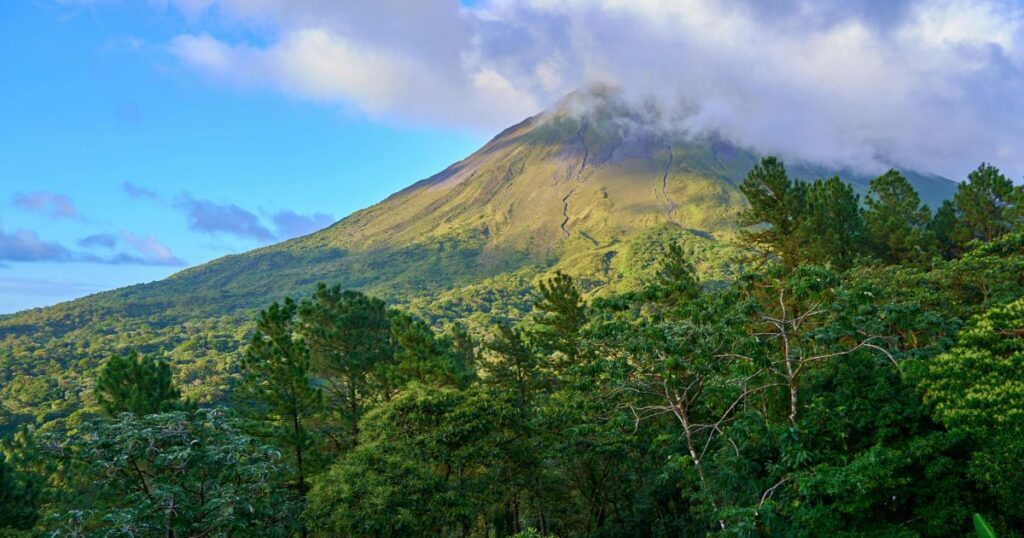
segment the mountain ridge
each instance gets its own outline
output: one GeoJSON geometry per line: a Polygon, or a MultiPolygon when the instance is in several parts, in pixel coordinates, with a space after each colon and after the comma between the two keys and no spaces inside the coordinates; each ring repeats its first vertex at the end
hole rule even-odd
{"type": "MultiPolygon", "coordinates": [[[[92,389],[90,372],[110,356],[133,350],[167,359],[175,368],[186,396],[196,402],[216,401],[229,393],[236,360],[248,336],[255,311],[287,296],[304,297],[321,281],[374,294],[436,323],[466,319],[483,328],[489,318],[515,319],[529,311],[532,282],[553,269],[571,273],[590,296],[632,289],[649,279],[659,253],[671,241],[682,243],[706,281],[727,281],[743,269],[743,253],[728,239],[737,231],[736,217],[746,202],[737,187],[760,156],[714,136],[688,137],[645,126],[642,117],[602,94],[580,114],[571,100],[593,96],[578,93],[556,107],[508,127],[471,155],[318,232],[191,267],[162,280],[108,291],[47,307],[0,317],[0,417],[11,415],[8,425],[66,419],[87,406],[92,389]],[[40,395],[56,393],[66,395],[58,402],[40,395]]],[[[950,197],[957,184],[934,176],[906,174],[927,201],[950,197]]],[[[790,167],[794,177],[809,179],[833,175],[828,167],[798,164],[790,167]]],[[[871,178],[848,174],[845,179],[863,193],[871,178]]]]}
{"type": "MultiPolygon", "coordinates": [[[[77,303],[108,294],[129,293],[200,276],[210,288],[230,285],[230,275],[220,275],[223,264],[238,265],[240,271],[272,271],[290,262],[319,265],[352,257],[353,252],[369,258],[371,268],[401,250],[421,251],[425,239],[462,242],[480,250],[480,265],[509,268],[503,259],[516,268],[529,264],[550,265],[562,257],[558,251],[576,232],[596,249],[633,232],[608,214],[625,209],[640,219],[640,228],[672,221],[694,232],[715,235],[731,232],[743,201],[736,188],[759,157],[712,134],[699,137],[666,132],[643,124],[639,114],[619,101],[608,87],[570,94],[553,107],[502,130],[478,150],[441,171],[417,182],[312,234],[216,259],[178,272],[165,279],[93,294],[61,304],[77,303]],[[612,199],[626,202],[608,207],[609,188],[622,190],[623,177],[628,183],[626,190],[649,189],[647,200],[637,200],[634,192],[612,199]],[[512,189],[524,174],[549,180],[532,182],[523,193],[512,189]],[[302,260],[289,260],[284,253],[301,250],[302,260]],[[534,215],[516,216],[527,203],[534,215]],[[500,200],[505,192],[513,192],[512,201],[500,200]],[[480,186],[466,197],[467,184],[480,186]],[[502,211],[493,211],[496,202],[502,211]]],[[[904,172],[931,207],[953,194],[956,183],[932,174],[904,172]]],[[[794,177],[807,180],[838,174],[863,195],[870,177],[813,164],[795,163],[789,167],[794,177]]],[[[351,277],[351,270],[340,276],[353,287],[381,288],[377,283],[351,277]]],[[[0,323],[23,314],[60,306],[56,305],[0,316],[0,323]]],[[[335,272],[326,267],[320,279],[337,280],[335,272]]],[[[298,284],[309,286],[318,278],[312,278],[298,284]]],[[[260,304],[274,298],[268,295],[255,302],[260,304]]]]}

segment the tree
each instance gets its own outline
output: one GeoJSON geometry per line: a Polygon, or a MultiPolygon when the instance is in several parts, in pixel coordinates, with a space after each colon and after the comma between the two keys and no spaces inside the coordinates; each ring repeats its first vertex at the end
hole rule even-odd
{"type": "Polygon", "coordinates": [[[889,264],[895,264],[918,261],[929,258],[934,250],[932,233],[928,229],[931,217],[928,207],[921,204],[918,194],[906,178],[896,170],[891,170],[871,181],[865,203],[867,207],[864,213],[864,219],[867,242],[875,256],[889,264]]]}
{"type": "Polygon", "coordinates": [[[355,291],[341,290],[339,286],[328,287],[321,282],[311,299],[303,301],[299,309],[298,328],[310,350],[313,367],[320,378],[324,380],[330,404],[328,408],[335,414],[338,434],[331,434],[338,450],[350,449],[357,442],[359,421],[368,406],[388,400],[400,384],[395,366],[396,343],[389,317],[389,310],[384,302],[355,291]]]}
{"type": "Polygon", "coordinates": [[[960,223],[956,207],[951,200],[944,200],[929,223],[928,230],[935,240],[939,254],[946,259],[952,259],[961,253],[962,249],[958,243],[957,233],[960,228],[960,223]]]}
{"type": "Polygon", "coordinates": [[[393,311],[389,316],[392,327],[392,333],[398,346],[395,355],[397,377],[402,384],[412,381],[439,386],[465,387],[475,377],[473,345],[466,333],[457,329],[454,335],[439,335],[423,320],[408,313],[393,311]]]}
{"type": "Polygon", "coordinates": [[[884,355],[888,352],[878,345],[879,336],[865,332],[863,327],[837,322],[850,314],[835,306],[836,293],[841,281],[837,272],[818,266],[803,266],[788,274],[753,275],[744,283],[748,294],[757,306],[751,313],[753,330],[765,347],[766,360],[735,354],[734,358],[762,366],[765,373],[786,389],[788,396],[786,418],[790,426],[796,428],[801,407],[799,400],[803,377],[823,362],[848,356],[860,350],[874,350],[884,355]]]}
{"type": "Polygon", "coordinates": [[[52,536],[106,535],[111,536],[289,536],[295,529],[295,514],[298,510],[293,493],[280,486],[284,471],[280,461],[280,452],[243,433],[238,422],[228,410],[216,408],[140,416],[125,414],[110,420],[97,420],[85,424],[82,430],[53,445],[55,453],[73,461],[80,468],[81,480],[88,481],[88,494],[70,500],[65,512],[52,519],[52,536]]]}
{"type": "Polygon", "coordinates": [[[535,335],[542,347],[548,352],[560,352],[568,363],[560,366],[572,364],[579,354],[579,332],[586,321],[585,302],[572,277],[558,271],[554,276],[539,283],[539,297],[534,304],[536,325],[538,329],[535,335]]]}
{"type": "Polygon", "coordinates": [[[701,286],[692,263],[679,244],[674,241],[668,244],[667,250],[660,260],[660,267],[655,285],[655,294],[663,301],[671,305],[679,305],[697,297],[701,290],[701,286]]]}
{"type": "Polygon", "coordinates": [[[824,181],[817,180],[806,189],[804,213],[796,233],[804,246],[801,257],[808,262],[821,265],[828,264],[840,270],[845,270],[852,266],[856,258],[862,251],[864,228],[863,220],[859,205],[859,198],[853,191],[852,187],[841,180],[836,176],[824,181]]]}
{"type": "Polygon", "coordinates": [[[933,406],[934,416],[953,431],[966,436],[975,443],[976,448],[971,457],[970,475],[989,491],[1000,512],[1011,517],[1017,527],[1024,522],[1024,476],[1020,471],[1020,463],[1024,455],[1024,445],[1020,441],[1024,433],[1024,318],[1024,297],[1010,303],[994,307],[972,320],[958,336],[954,347],[931,362],[921,382],[925,401],[933,406]]]}
{"type": "Polygon", "coordinates": [[[305,493],[308,470],[311,449],[315,447],[315,438],[309,424],[322,409],[323,400],[319,389],[312,384],[309,350],[303,341],[296,333],[295,318],[298,306],[290,298],[282,304],[275,303],[260,313],[253,336],[240,364],[241,380],[235,392],[236,399],[253,418],[268,427],[270,436],[278,445],[286,448],[293,457],[295,487],[301,493],[305,493]]]}
{"type": "Polygon", "coordinates": [[[107,414],[113,416],[123,412],[129,412],[138,415],[144,415],[166,411],[172,408],[181,394],[173,385],[170,369],[166,362],[141,356],[133,351],[126,356],[115,356],[110,358],[100,370],[96,383],[96,394],[101,406],[107,414]]]}
{"type": "Polygon", "coordinates": [[[513,405],[498,395],[477,388],[461,391],[448,388],[433,388],[414,384],[409,390],[366,415],[361,424],[359,445],[315,480],[305,518],[310,526],[328,532],[351,536],[467,536],[485,522],[496,506],[500,506],[506,493],[500,486],[504,447],[514,439],[511,426],[517,415],[513,405]]]}
{"type": "Polygon", "coordinates": [[[976,239],[986,241],[990,241],[1020,227],[1024,221],[1024,188],[1016,186],[995,167],[983,162],[979,168],[969,174],[967,181],[960,184],[954,198],[954,202],[959,214],[960,227],[958,231],[958,237],[962,243],[976,239]]]}
{"type": "Polygon", "coordinates": [[[42,487],[41,482],[37,476],[18,469],[0,453],[0,534],[6,529],[27,530],[31,529],[37,521],[42,487]]]}
{"type": "Polygon", "coordinates": [[[790,180],[785,169],[783,162],[774,157],[766,157],[748,173],[740,188],[750,206],[740,214],[740,225],[749,228],[744,230],[741,237],[747,244],[765,254],[778,256],[787,267],[793,267],[799,262],[802,236],[797,233],[804,209],[806,187],[803,183],[790,180]]]}

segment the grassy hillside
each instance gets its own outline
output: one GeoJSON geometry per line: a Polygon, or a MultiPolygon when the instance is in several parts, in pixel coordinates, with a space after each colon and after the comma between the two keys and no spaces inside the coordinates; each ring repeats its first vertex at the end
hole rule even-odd
{"type": "MultiPolygon", "coordinates": [[[[304,295],[320,280],[358,289],[407,305],[435,321],[454,319],[461,312],[495,312],[495,316],[514,316],[529,304],[522,294],[539,274],[559,268],[580,277],[592,294],[636,285],[665,236],[681,238],[694,254],[701,269],[712,278],[726,278],[739,259],[728,242],[744,200],[737,187],[758,156],[714,138],[687,138],[650,128],[652,117],[623,106],[607,93],[573,94],[553,109],[507,129],[466,159],[314,234],[190,268],[160,282],[128,287],[49,307],[0,318],[0,424],[7,412],[11,423],[62,417],[90,398],[86,374],[108,355],[131,348],[168,357],[175,365],[189,396],[201,400],[219,397],[231,381],[231,360],[244,339],[252,311],[287,295],[304,295]]],[[[933,205],[952,194],[956,184],[938,177],[908,174],[925,201],[933,205]]],[[[794,165],[794,176],[810,179],[835,173],[822,166],[794,165]]],[[[863,192],[870,178],[846,173],[842,176],[863,192]]]]}

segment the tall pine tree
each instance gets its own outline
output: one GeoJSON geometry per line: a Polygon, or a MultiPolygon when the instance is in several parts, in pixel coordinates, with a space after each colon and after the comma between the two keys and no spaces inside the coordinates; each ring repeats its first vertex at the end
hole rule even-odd
{"type": "Polygon", "coordinates": [[[774,157],[766,157],[749,172],[740,189],[747,199],[749,206],[740,216],[740,225],[746,227],[741,236],[746,243],[766,255],[777,255],[787,267],[793,267],[798,263],[802,247],[800,235],[796,233],[801,221],[805,200],[805,185],[791,180],[788,176],[783,162],[774,157]]]}
{"type": "Polygon", "coordinates": [[[865,203],[867,207],[864,213],[865,225],[869,247],[874,255],[889,264],[896,264],[929,258],[934,251],[934,238],[928,227],[931,217],[929,209],[921,203],[918,193],[902,174],[895,170],[891,170],[871,181],[865,203]]]}
{"type": "Polygon", "coordinates": [[[859,198],[853,191],[852,187],[836,177],[823,181],[819,180],[810,185],[806,191],[804,213],[796,233],[804,247],[799,257],[808,262],[822,264],[830,264],[837,269],[844,270],[852,266],[855,259],[862,252],[864,224],[859,205],[859,198]]]}
{"type": "Polygon", "coordinates": [[[293,458],[295,487],[303,495],[307,488],[306,479],[316,459],[311,453],[315,446],[315,437],[309,425],[322,409],[323,402],[320,390],[314,386],[309,349],[296,332],[296,303],[289,298],[283,304],[275,303],[260,313],[253,336],[241,362],[242,379],[234,393],[246,411],[265,427],[264,431],[293,458]]]}
{"type": "Polygon", "coordinates": [[[1024,187],[1016,186],[995,167],[983,162],[979,168],[969,174],[967,182],[960,184],[954,198],[954,202],[959,214],[960,225],[957,238],[963,243],[976,239],[986,241],[990,241],[1021,227],[1024,222],[1024,187]]]}

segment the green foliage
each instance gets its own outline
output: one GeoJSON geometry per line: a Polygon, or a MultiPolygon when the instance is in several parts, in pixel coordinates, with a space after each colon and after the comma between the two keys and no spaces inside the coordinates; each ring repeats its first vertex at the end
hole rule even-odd
{"type": "Polygon", "coordinates": [[[983,162],[979,168],[969,174],[966,182],[960,184],[953,200],[958,211],[959,221],[957,237],[962,244],[975,239],[990,241],[1014,230],[1019,230],[1024,221],[1024,187],[1016,186],[993,166],[983,162]]]}
{"type": "Polygon", "coordinates": [[[1024,319],[1024,297],[1010,303],[994,307],[973,319],[958,336],[956,346],[932,361],[921,383],[925,400],[934,407],[935,417],[952,430],[972,440],[978,446],[972,454],[970,473],[987,488],[1004,513],[1019,518],[1024,516],[1024,478],[1019,471],[1024,448],[1019,441],[1024,433],[1024,319]]]}
{"type": "Polygon", "coordinates": [[[974,526],[979,538],[996,538],[996,534],[992,528],[980,514],[975,513],[973,516],[973,520],[974,526]]]}
{"type": "Polygon", "coordinates": [[[745,242],[767,254],[772,254],[780,258],[789,266],[795,265],[799,259],[801,246],[798,230],[804,210],[806,185],[800,182],[795,182],[790,179],[782,162],[774,157],[766,157],[749,172],[740,189],[746,198],[749,205],[740,216],[739,225],[747,227],[757,227],[744,231],[742,236],[745,242]]]}
{"type": "Polygon", "coordinates": [[[434,385],[465,386],[475,377],[475,360],[474,345],[469,336],[458,326],[453,326],[453,335],[436,335],[433,329],[424,321],[414,316],[402,312],[394,311],[390,317],[392,331],[398,346],[394,356],[397,373],[403,384],[412,381],[434,385]]]}
{"type": "Polygon", "coordinates": [[[38,477],[30,473],[18,469],[4,457],[0,454],[0,534],[4,529],[29,530],[34,526],[38,518],[38,514],[42,489],[42,484],[38,477]]]}
{"type": "Polygon", "coordinates": [[[341,449],[354,445],[358,431],[358,423],[368,405],[388,399],[400,383],[394,357],[397,347],[386,304],[382,301],[354,291],[342,291],[339,286],[329,287],[321,283],[312,298],[303,301],[299,309],[298,330],[312,353],[312,365],[318,378],[323,380],[337,432],[333,436],[341,449]]]}
{"type": "MultiPolygon", "coordinates": [[[[874,255],[889,264],[924,261],[930,258],[934,248],[934,237],[928,228],[932,220],[928,207],[921,204],[919,195],[902,174],[895,170],[890,170],[871,182],[865,204],[864,220],[868,243],[874,255]]],[[[941,231],[947,224],[935,224],[941,231]]],[[[948,232],[944,232],[944,239],[948,238],[948,232]]],[[[943,214],[942,219],[949,218],[943,214]]]]}
{"type": "Polygon", "coordinates": [[[700,284],[694,267],[680,245],[676,241],[669,244],[667,252],[662,257],[656,285],[656,292],[659,297],[670,304],[682,304],[697,297],[701,290],[700,284]]]}
{"type": "Polygon", "coordinates": [[[170,410],[180,396],[179,390],[173,386],[169,366],[163,361],[140,356],[133,351],[126,356],[115,356],[110,358],[99,372],[96,383],[97,398],[101,406],[108,415],[115,416],[125,411],[139,415],[146,415],[170,410]]]}
{"type": "Polygon", "coordinates": [[[366,416],[362,423],[359,445],[318,479],[311,493],[307,516],[312,527],[345,535],[407,536],[435,536],[439,534],[466,534],[475,528],[481,518],[501,502],[500,490],[494,487],[502,473],[502,449],[512,438],[511,424],[517,415],[513,406],[491,394],[476,389],[465,391],[417,386],[366,416]]]}
{"type": "Polygon", "coordinates": [[[958,243],[957,232],[959,228],[959,221],[956,208],[951,200],[944,200],[929,224],[928,231],[934,236],[939,253],[946,259],[950,259],[958,255],[961,251],[958,243]]]}
{"type": "Polygon", "coordinates": [[[242,378],[234,395],[246,413],[269,428],[268,434],[292,456],[293,474],[298,492],[306,491],[306,479],[310,467],[315,468],[315,462],[310,462],[309,452],[316,440],[309,423],[319,412],[324,404],[321,391],[312,384],[310,352],[304,341],[297,336],[295,318],[299,306],[288,298],[283,304],[275,303],[259,314],[255,332],[240,364],[242,378]]]}
{"type": "Polygon", "coordinates": [[[53,536],[97,535],[102,536],[146,535],[187,536],[223,535],[286,536],[292,534],[296,505],[292,494],[281,486],[283,472],[279,452],[244,434],[230,412],[222,409],[204,410],[139,416],[125,413],[114,419],[88,423],[77,433],[49,444],[57,456],[70,460],[79,471],[80,495],[67,501],[65,511],[52,514],[47,524],[53,536]]]}
{"type": "Polygon", "coordinates": [[[534,304],[536,313],[537,337],[549,352],[559,352],[570,362],[577,358],[579,344],[577,336],[585,321],[585,302],[572,277],[558,271],[552,278],[539,282],[539,297],[534,304]]]}
{"type": "Polygon", "coordinates": [[[937,180],[891,171],[871,182],[844,183],[820,171],[764,158],[736,188],[754,157],[723,143],[672,141],[634,156],[618,131],[598,123],[618,113],[598,106],[593,119],[568,115],[518,126],[466,162],[320,233],[192,269],[154,286],[131,288],[51,309],[0,319],[0,433],[16,434],[5,443],[0,492],[19,491],[10,524],[33,533],[222,535],[461,536],[958,536],[970,532],[970,515],[981,508],[1003,535],[1024,527],[1018,468],[1021,457],[1018,327],[1024,293],[1024,234],[1015,233],[1009,195],[999,197],[1001,233],[966,242],[961,230],[993,228],[972,212],[984,184],[1002,185],[994,169],[977,172],[957,204],[944,204],[931,220],[920,198],[935,202],[937,180]],[[99,361],[132,349],[166,364],[159,385],[202,405],[230,401],[234,407],[148,415],[95,416],[103,395],[90,391],[99,361]],[[250,312],[271,296],[305,297],[272,305],[253,320],[250,312]],[[747,197],[740,245],[730,242],[743,201],[747,197]],[[16,424],[39,423],[39,436],[16,424]],[[330,274],[340,285],[313,285],[330,274]],[[748,264],[751,246],[763,256],[748,264]],[[651,190],[651,163],[660,179],[651,190]]]}
{"type": "Polygon", "coordinates": [[[835,176],[827,180],[818,180],[808,186],[805,195],[806,199],[804,214],[800,216],[798,230],[794,233],[802,238],[803,248],[800,255],[812,263],[829,264],[839,269],[845,270],[852,266],[856,258],[863,250],[864,223],[859,204],[859,198],[853,191],[851,186],[835,176]]]}

